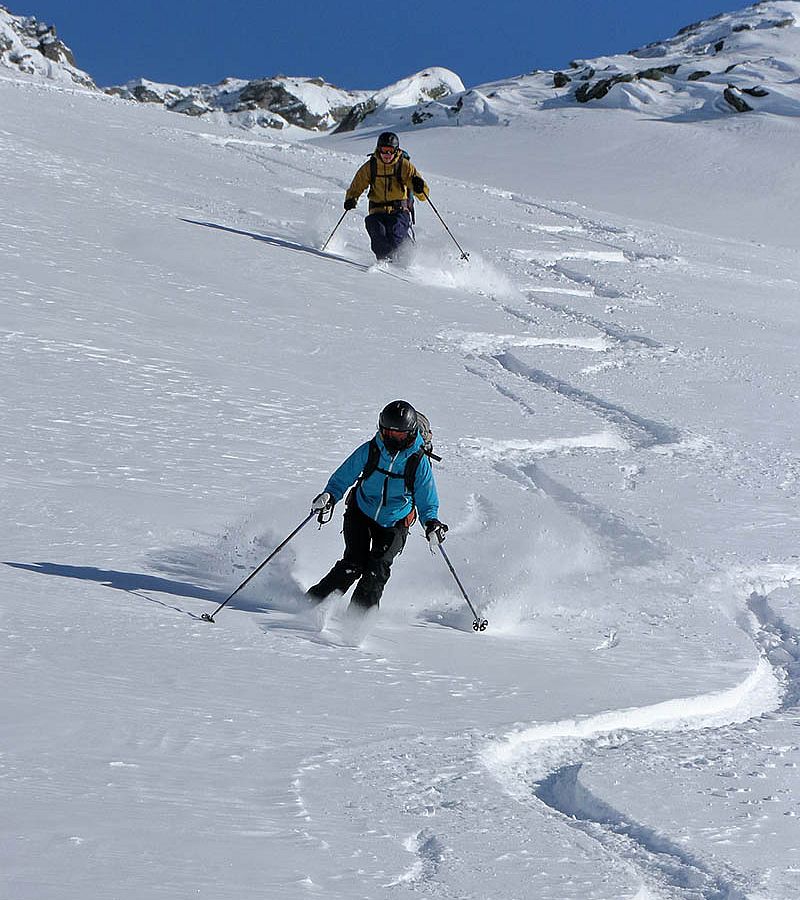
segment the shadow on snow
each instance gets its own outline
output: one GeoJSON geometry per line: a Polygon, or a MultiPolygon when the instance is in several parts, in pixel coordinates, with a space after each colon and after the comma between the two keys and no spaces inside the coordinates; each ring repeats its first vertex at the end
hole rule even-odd
{"type": "Polygon", "coordinates": [[[151,591],[181,597],[193,598],[218,603],[224,598],[219,592],[204,588],[189,582],[179,581],[143,574],[100,569],[86,566],[76,566],[44,562],[30,563],[11,562],[5,561],[6,566],[47,575],[56,576],[94,582],[141,597],[150,601],[199,619],[195,614],[139,593],[139,591],[151,591]]]}
{"type": "Polygon", "coordinates": [[[249,237],[253,239],[270,245],[311,255],[323,259],[345,263],[361,271],[368,271],[369,266],[336,254],[320,250],[311,246],[282,238],[243,230],[211,222],[181,218],[180,221],[230,233],[249,237]]]}

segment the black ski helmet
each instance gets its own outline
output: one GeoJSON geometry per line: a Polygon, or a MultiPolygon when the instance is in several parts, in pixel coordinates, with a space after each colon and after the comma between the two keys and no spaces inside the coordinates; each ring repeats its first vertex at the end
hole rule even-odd
{"type": "Polygon", "coordinates": [[[416,432],[417,428],[417,414],[413,407],[407,402],[403,400],[395,400],[386,406],[381,412],[379,418],[379,428],[407,432],[416,432]]]}
{"type": "Polygon", "coordinates": [[[390,147],[396,150],[399,148],[399,139],[396,133],[390,132],[383,132],[378,137],[376,145],[376,149],[383,147],[390,147]]]}
{"type": "Polygon", "coordinates": [[[411,445],[417,436],[418,424],[416,411],[409,403],[403,400],[395,400],[386,406],[380,413],[378,425],[383,443],[390,452],[395,453],[411,445]]]}

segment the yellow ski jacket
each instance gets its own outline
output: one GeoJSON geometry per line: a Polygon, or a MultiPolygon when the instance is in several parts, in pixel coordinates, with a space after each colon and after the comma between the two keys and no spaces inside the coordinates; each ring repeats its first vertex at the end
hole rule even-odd
{"type": "MultiPolygon", "coordinates": [[[[357,171],[346,193],[346,199],[358,199],[368,187],[369,213],[391,212],[407,208],[407,200],[412,191],[411,182],[412,178],[421,176],[418,170],[403,154],[402,150],[397,150],[391,162],[385,165],[376,149],[372,155],[357,171]],[[372,178],[373,166],[375,171],[374,182],[372,178]]],[[[424,180],[424,192],[414,194],[422,202],[429,190],[424,180]]]]}

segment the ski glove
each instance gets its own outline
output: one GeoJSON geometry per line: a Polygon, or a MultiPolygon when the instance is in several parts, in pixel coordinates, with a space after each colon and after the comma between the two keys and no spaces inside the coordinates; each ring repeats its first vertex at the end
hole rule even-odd
{"type": "Polygon", "coordinates": [[[445,539],[445,534],[448,530],[448,526],[436,519],[432,519],[425,523],[425,531],[427,540],[432,543],[442,543],[445,539]]]}
{"type": "Polygon", "coordinates": [[[356,208],[357,202],[357,198],[346,198],[344,202],[344,206],[345,212],[356,208]]]}
{"type": "Polygon", "coordinates": [[[332,509],[335,502],[329,492],[325,491],[317,495],[312,502],[311,508],[311,512],[326,512],[332,509]]]}
{"type": "Polygon", "coordinates": [[[425,184],[424,179],[419,176],[413,176],[411,180],[412,187],[413,191],[417,194],[423,194],[425,190],[425,184]]]}

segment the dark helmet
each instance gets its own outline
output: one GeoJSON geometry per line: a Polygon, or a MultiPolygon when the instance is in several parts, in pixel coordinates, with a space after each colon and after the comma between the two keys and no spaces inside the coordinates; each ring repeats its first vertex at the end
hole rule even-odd
{"type": "Polygon", "coordinates": [[[418,424],[416,411],[408,402],[401,400],[395,400],[384,408],[380,413],[378,425],[383,443],[390,452],[394,453],[411,445],[417,436],[418,424]]]}
{"type": "Polygon", "coordinates": [[[378,137],[376,145],[376,149],[383,147],[390,147],[396,150],[399,148],[399,139],[396,133],[390,132],[383,132],[378,137]]]}

